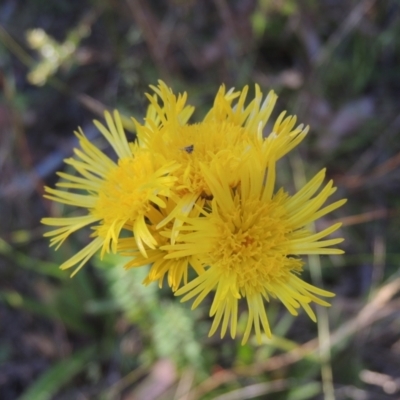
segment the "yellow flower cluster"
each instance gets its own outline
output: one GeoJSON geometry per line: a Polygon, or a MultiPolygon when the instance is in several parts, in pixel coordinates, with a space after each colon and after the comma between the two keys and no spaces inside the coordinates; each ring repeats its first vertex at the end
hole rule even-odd
{"type": "Polygon", "coordinates": [[[345,203],[343,199],[324,207],[325,202],[335,191],[332,181],[323,185],[325,170],[321,171],[292,197],[282,189],[275,190],[276,162],[300,143],[307,133],[308,127],[296,126],[296,117],[281,114],[266,136],[265,128],[277,98],[272,90],[265,99],[256,84],[254,98],[246,105],[248,86],[241,91],[228,90],[221,86],[211,109],[200,123],[187,123],[195,108],[186,105],[187,93],[176,95],[160,80],[158,87],[152,86],[153,95],[146,94],[150,103],[143,124],[135,120],[136,141],[128,142],[119,113],[105,113],[106,126],[95,120],[96,126],[115,151],[118,161],[112,160],[87,139],[81,129],[77,134],[81,149],[75,149],[75,157],[64,160],[79,174],[58,173],[62,179],[57,189],[46,188],[46,197],[54,201],[86,209],[86,215],[61,218],[44,218],[42,223],[57,227],[44,235],[51,237],[51,244],[59,247],[70,234],[92,224],[92,240],[80,251],[60,266],[64,269],[75,267],[74,275],[99,249],[102,256],[109,251],[131,257],[125,268],[151,266],[145,285],[158,280],[160,287],[166,276],[169,287],[184,301],[194,298],[193,309],[211,292],[215,293],[209,314],[214,318],[210,335],[221,325],[221,337],[229,329],[232,337],[236,337],[239,299],[245,298],[248,309],[248,319],[242,342],[246,343],[253,328],[259,343],[263,332],[271,337],[266,311],[266,303],[272,298],[278,298],[294,316],[302,307],[313,321],[316,317],[309,304],[330,305],[319,297],[330,297],[334,294],[308,284],[300,278],[303,264],[300,254],[339,254],[343,251],[332,247],[343,239],[324,239],[341,225],[335,224],[318,233],[309,231],[309,224],[345,203]]]}

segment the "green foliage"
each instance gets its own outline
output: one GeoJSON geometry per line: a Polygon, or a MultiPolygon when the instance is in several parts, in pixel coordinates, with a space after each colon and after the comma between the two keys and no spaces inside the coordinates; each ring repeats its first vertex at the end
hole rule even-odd
{"type": "Polygon", "coordinates": [[[72,354],[67,358],[57,363],[47,372],[42,375],[18,400],[50,400],[60,389],[63,386],[71,380],[76,375],[85,369],[90,360],[96,355],[96,346],[91,346],[72,354]]]}
{"type": "Polygon", "coordinates": [[[316,397],[317,395],[321,393],[322,387],[321,389],[321,384],[317,382],[310,382],[292,389],[287,395],[286,400],[303,400],[312,399],[316,397]]]}
{"type": "Polygon", "coordinates": [[[176,361],[179,366],[184,367],[189,365],[197,369],[202,369],[202,365],[201,346],[196,337],[195,323],[192,312],[175,301],[164,302],[160,306],[152,328],[152,335],[157,356],[163,358],[170,358],[176,361]]]}
{"type": "MultiPolygon", "coordinates": [[[[195,334],[193,314],[172,298],[163,298],[157,285],[154,283],[146,287],[142,283],[148,273],[149,267],[144,267],[125,270],[123,266],[127,260],[120,256],[108,256],[104,262],[98,260],[97,264],[104,275],[109,289],[110,298],[115,307],[115,311],[120,311],[131,322],[138,325],[143,331],[152,334],[148,338],[150,352],[144,355],[144,359],[153,361],[158,358],[169,358],[175,361],[179,367],[190,365],[196,368],[201,368],[202,361],[200,344],[198,342],[195,334]]],[[[95,306],[92,302],[91,307],[95,306]]]]}
{"type": "Polygon", "coordinates": [[[103,273],[109,290],[110,297],[130,321],[144,321],[153,310],[157,308],[158,294],[157,286],[153,285],[145,287],[142,283],[146,276],[149,268],[147,266],[140,268],[132,269],[127,271],[123,267],[127,260],[122,257],[109,255],[104,261],[97,259],[96,263],[103,273]]]}

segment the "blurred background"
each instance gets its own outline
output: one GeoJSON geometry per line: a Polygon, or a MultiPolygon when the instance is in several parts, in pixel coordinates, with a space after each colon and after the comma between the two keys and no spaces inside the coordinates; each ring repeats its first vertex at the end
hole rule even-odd
{"type": "Polygon", "coordinates": [[[120,400],[272,399],[283,400],[326,399],[384,400],[400,398],[400,231],[399,224],[400,204],[400,1],[394,0],[114,0],[45,1],[0,0],[0,300],[0,398],[4,400],[89,399],[120,400]],[[56,253],[42,236],[46,229],[39,224],[42,217],[68,215],[69,209],[42,199],[43,186],[57,183],[56,170],[65,169],[63,161],[77,144],[72,131],[80,125],[89,137],[107,150],[91,120],[101,118],[104,110],[117,108],[127,117],[143,118],[147,104],[144,93],[161,78],[176,92],[187,91],[196,111],[193,120],[200,120],[210,106],[221,82],[237,88],[258,83],[265,94],[272,88],[279,96],[273,119],[284,109],[312,128],[304,142],[279,164],[279,182],[293,192],[324,166],[339,188],[334,200],[347,197],[347,204],[318,223],[318,228],[338,220],[345,222],[339,234],[344,237],[345,256],[308,257],[305,279],[337,293],[330,309],[318,309],[318,321],[316,325],[303,314],[294,319],[275,301],[268,306],[268,313],[275,337],[258,347],[252,339],[244,346],[231,338],[206,337],[211,324],[208,314],[210,298],[192,313],[189,304],[180,304],[167,287],[141,286],[146,269],[124,271],[122,258],[93,259],[74,279],[57,267],[86,243],[89,231],[76,233],[56,253]]]}

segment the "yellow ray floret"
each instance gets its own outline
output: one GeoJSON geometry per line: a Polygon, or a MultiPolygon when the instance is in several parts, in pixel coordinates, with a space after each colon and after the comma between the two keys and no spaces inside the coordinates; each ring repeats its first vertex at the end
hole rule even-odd
{"type": "Polygon", "coordinates": [[[93,224],[92,240],[85,248],[61,265],[62,270],[78,265],[75,274],[101,247],[103,256],[105,252],[116,251],[121,229],[129,230],[134,234],[135,242],[142,253],[146,255],[145,245],[153,249],[158,244],[147,227],[146,216],[154,208],[162,209],[166,205],[160,196],[168,196],[176,180],[171,173],[179,167],[175,162],[158,159],[146,149],[140,148],[136,145],[128,142],[118,112],[114,112],[113,118],[107,111],[105,116],[107,127],[95,120],[96,126],[112,147],[117,155],[117,163],[112,160],[87,139],[82,131],[76,132],[80,145],[80,149],[74,149],[75,157],[64,161],[74,168],[80,176],[63,173],[58,173],[63,180],[56,185],[61,189],[45,188],[47,198],[57,202],[85,209],[87,214],[83,216],[58,218],[43,218],[42,223],[59,228],[46,233],[45,236],[51,237],[51,245],[60,246],[69,235],[76,231],[93,224]]]}
{"type": "Polygon", "coordinates": [[[324,306],[330,305],[319,297],[331,297],[333,294],[308,284],[299,278],[303,263],[298,256],[304,254],[341,254],[342,250],[330,247],[342,242],[343,239],[321,240],[339,228],[341,224],[336,224],[316,234],[308,230],[306,225],[325,214],[341,206],[346,200],[338,201],[327,207],[321,208],[334,191],[331,182],[322,187],[325,171],[321,171],[301,190],[292,197],[280,189],[274,194],[275,169],[273,160],[269,163],[265,185],[264,171],[254,156],[242,166],[239,185],[235,188],[231,188],[223,172],[217,175],[211,173],[209,168],[203,166],[203,172],[213,196],[211,210],[196,218],[186,218],[184,225],[180,228],[176,243],[163,246],[162,249],[170,251],[166,259],[196,256],[205,267],[206,271],[174,293],[179,296],[183,295],[182,302],[194,298],[193,309],[210,293],[215,292],[210,314],[214,319],[210,335],[221,325],[221,336],[225,335],[229,325],[232,337],[236,336],[239,298],[246,298],[249,314],[243,338],[245,344],[253,328],[260,343],[262,332],[271,337],[271,332],[268,322],[265,304],[271,297],[279,299],[292,314],[296,316],[300,307],[315,321],[315,315],[310,306],[311,301],[324,306]]]}
{"type": "MultiPolygon", "coordinates": [[[[149,228],[157,241],[157,247],[147,250],[147,258],[142,254],[135,241],[134,238],[124,238],[119,240],[118,247],[119,252],[124,256],[133,257],[125,266],[126,269],[147,265],[151,265],[150,271],[143,283],[147,285],[157,280],[161,289],[165,275],[167,277],[167,282],[174,292],[180,287],[182,283],[187,284],[188,282],[190,268],[193,268],[197,275],[204,273],[204,267],[198,260],[196,256],[166,258],[169,252],[160,248],[170,242],[172,223],[161,229],[157,229],[158,223],[164,219],[169,213],[173,211],[176,205],[172,199],[165,199],[166,207],[158,211],[154,209],[147,215],[151,223],[149,228]]],[[[200,199],[188,215],[191,217],[198,217],[204,205],[205,201],[200,199]]]]}

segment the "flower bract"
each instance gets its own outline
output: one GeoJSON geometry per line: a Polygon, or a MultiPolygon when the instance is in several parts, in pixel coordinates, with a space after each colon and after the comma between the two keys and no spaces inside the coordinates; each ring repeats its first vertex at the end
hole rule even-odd
{"type": "Polygon", "coordinates": [[[281,189],[274,193],[275,175],[275,164],[272,160],[268,166],[266,181],[264,185],[264,171],[255,157],[251,157],[242,167],[238,186],[232,190],[223,171],[216,175],[204,166],[203,173],[211,189],[213,197],[210,211],[204,211],[204,215],[196,218],[186,218],[177,238],[178,243],[162,247],[172,252],[166,258],[197,256],[206,267],[205,272],[177,291],[175,295],[184,295],[183,301],[195,298],[194,308],[211,292],[215,292],[210,314],[214,319],[210,334],[214,333],[222,321],[221,337],[229,325],[232,338],[236,335],[239,299],[246,298],[249,314],[243,342],[246,342],[253,326],[259,342],[261,342],[261,329],[270,337],[271,333],[266,314],[265,304],[271,297],[279,299],[293,315],[297,315],[298,308],[302,307],[315,322],[315,315],[309,304],[313,302],[326,306],[330,305],[319,297],[330,297],[334,294],[315,287],[303,281],[299,276],[302,271],[303,262],[299,256],[305,254],[341,254],[342,250],[330,247],[344,241],[341,239],[321,240],[340,227],[340,223],[335,224],[316,234],[308,230],[307,226],[316,219],[341,206],[345,200],[337,201],[328,206],[322,207],[326,201],[335,191],[331,181],[321,188],[325,174],[324,170],[319,173],[295,195],[290,196],[281,189]]]}
{"type": "Polygon", "coordinates": [[[75,157],[64,161],[74,168],[79,176],[59,172],[60,176],[63,180],[56,185],[61,189],[45,188],[46,193],[45,197],[51,200],[76,207],[86,209],[86,215],[74,217],[52,218],[43,218],[42,223],[59,228],[44,234],[51,238],[51,244],[59,247],[70,234],[86,226],[94,224],[90,243],[61,266],[63,270],[77,265],[76,272],[100,249],[102,254],[110,251],[110,246],[115,253],[121,230],[126,229],[132,231],[137,245],[141,252],[146,255],[145,245],[153,249],[156,243],[150,232],[146,223],[146,216],[154,207],[165,208],[165,203],[160,196],[168,194],[176,179],[169,174],[178,166],[173,162],[166,162],[163,166],[149,151],[127,141],[119,115],[116,111],[113,118],[106,112],[107,128],[96,121],[95,124],[113,148],[118,158],[117,162],[113,161],[88,140],[82,131],[76,133],[82,149],[75,149],[75,157]]]}

